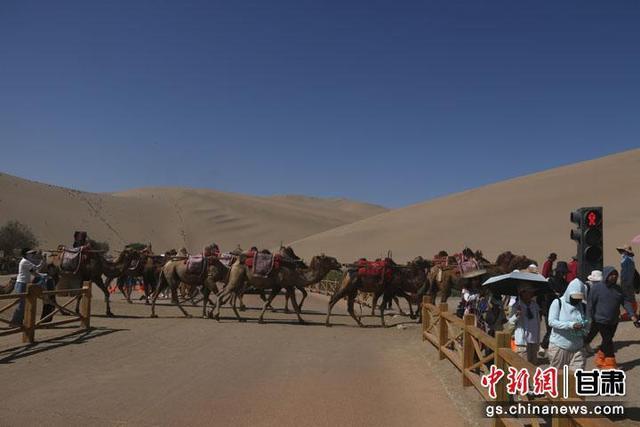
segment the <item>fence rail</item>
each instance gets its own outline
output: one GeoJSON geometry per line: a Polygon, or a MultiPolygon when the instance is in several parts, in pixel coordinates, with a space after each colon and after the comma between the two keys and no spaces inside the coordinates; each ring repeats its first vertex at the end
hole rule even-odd
{"type": "MultiPolygon", "coordinates": [[[[422,336],[424,341],[428,341],[438,349],[440,359],[447,359],[460,371],[463,386],[474,386],[486,401],[507,402],[509,397],[507,393],[506,375],[498,383],[496,389],[496,399],[491,399],[481,381],[482,376],[489,372],[489,366],[493,364],[507,373],[509,366],[519,369],[527,369],[533,377],[536,367],[513,352],[510,347],[510,333],[498,332],[494,338],[475,326],[475,315],[466,315],[461,319],[448,311],[448,305],[444,303],[436,305],[432,304],[430,297],[424,296],[422,308],[422,336]]],[[[614,426],[613,422],[605,418],[584,418],[572,416],[564,418],[556,417],[552,418],[552,427],[578,426],[582,427],[603,426],[614,426]]],[[[567,392],[570,399],[553,398],[548,395],[537,399],[536,402],[579,402],[584,400],[577,396],[570,380],[567,392]]],[[[521,426],[522,418],[517,419],[505,417],[495,417],[493,426],[521,426]]],[[[534,426],[540,426],[538,418],[528,418],[525,423],[534,426]]],[[[564,381],[560,378],[560,395],[564,395],[562,388],[564,381]]],[[[529,401],[528,397],[522,395],[521,402],[529,401]]]]}
{"type": "MultiPolygon", "coordinates": [[[[26,292],[6,295],[0,295],[0,301],[10,299],[10,303],[0,308],[0,314],[19,304],[24,301],[24,315],[22,325],[5,330],[0,332],[0,337],[15,334],[22,333],[22,343],[35,343],[35,330],[49,328],[80,321],[80,329],[90,329],[91,305],[91,282],[84,282],[82,288],[78,289],[44,291],[41,286],[34,284],[29,284],[26,292]],[[36,321],[37,314],[38,300],[41,300],[42,304],[46,303],[55,306],[54,310],[36,321]],[[56,313],[70,314],[70,318],[53,322],[50,321],[56,313]],[[55,299],[54,296],[73,296],[61,306],[55,299]],[[79,313],[66,309],[71,303],[79,301],[79,313]]],[[[12,325],[10,321],[0,318],[0,323],[12,325]]]]}

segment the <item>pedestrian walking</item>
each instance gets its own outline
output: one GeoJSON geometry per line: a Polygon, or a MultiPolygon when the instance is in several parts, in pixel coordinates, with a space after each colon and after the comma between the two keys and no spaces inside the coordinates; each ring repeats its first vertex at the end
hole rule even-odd
{"type": "Polygon", "coordinates": [[[515,352],[533,364],[537,364],[537,354],[540,342],[540,309],[534,298],[536,289],[534,284],[522,284],[518,292],[518,301],[512,306],[510,316],[508,320],[510,326],[515,327],[514,332],[515,352]]]}
{"type": "Polygon", "coordinates": [[[588,298],[588,316],[592,321],[592,326],[585,340],[585,344],[590,344],[597,334],[601,334],[602,342],[596,354],[595,361],[596,366],[603,369],[616,369],[617,365],[613,340],[618,326],[620,307],[623,306],[636,327],[640,327],[638,319],[632,310],[631,303],[617,284],[618,276],[617,270],[611,266],[606,266],[603,271],[603,280],[591,287],[588,298]]]}
{"type": "Polygon", "coordinates": [[[541,275],[546,278],[550,277],[553,271],[553,264],[556,262],[557,258],[557,254],[552,252],[553,253],[550,253],[543,265],[541,275]]]}
{"type": "Polygon", "coordinates": [[[584,349],[584,340],[589,328],[590,322],[585,301],[585,285],[578,279],[574,279],[568,286],[563,295],[552,302],[548,316],[548,322],[551,329],[547,354],[551,366],[561,369],[566,366],[573,370],[585,368],[587,354],[584,349]]]}
{"type": "MultiPolygon", "coordinates": [[[[633,313],[638,313],[638,308],[635,296],[634,279],[635,271],[634,254],[631,246],[624,245],[616,248],[621,257],[620,280],[620,286],[627,299],[631,302],[633,313]]],[[[626,321],[630,320],[626,312],[622,314],[621,320],[626,321]]]]}
{"type": "Polygon", "coordinates": [[[544,318],[546,330],[541,342],[540,349],[537,356],[540,358],[547,356],[546,352],[549,347],[549,343],[551,332],[551,328],[549,325],[549,313],[552,302],[560,297],[565,293],[567,286],[566,277],[568,270],[567,263],[562,261],[557,262],[556,268],[548,279],[549,286],[553,292],[551,293],[546,293],[538,297],[537,300],[541,310],[541,314],[544,318]]]}

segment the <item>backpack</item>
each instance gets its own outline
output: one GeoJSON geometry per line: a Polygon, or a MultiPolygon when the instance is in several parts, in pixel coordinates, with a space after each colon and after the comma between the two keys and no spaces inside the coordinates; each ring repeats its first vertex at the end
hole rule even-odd
{"type": "Polygon", "coordinates": [[[634,273],[633,284],[635,292],[636,293],[640,293],[640,275],[637,269],[633,271],[635,272],[634,273]]]}

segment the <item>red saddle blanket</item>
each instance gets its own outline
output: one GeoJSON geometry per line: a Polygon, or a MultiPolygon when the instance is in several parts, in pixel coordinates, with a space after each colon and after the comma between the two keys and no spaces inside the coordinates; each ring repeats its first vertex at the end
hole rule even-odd
{"type": "Polygon", "coordinates": [[[378,277],[386,281],[390,281],[393,275],[392,262],[391,260],[387,259],[373,261],[369,261],[365,259],[360,259],[357,263],[357,268],[358,276],[365,277],[378,277]]]}
{"type": "Polygon", "coordinates": [[[190,255],[185,262],[187,266],[186,271],[189,274],[199,275],[203,274],[207,266],[207,262],[206,258],[202,255],[190,255]]]}
{"type": "Polygon", "coordinates": [[[266,277],[275,269],[280,269],[281,257],[279,254],[262,253],[248,252],[245,261],[245,265],[250,268],[253,274],[257,276],[266,277]]]}

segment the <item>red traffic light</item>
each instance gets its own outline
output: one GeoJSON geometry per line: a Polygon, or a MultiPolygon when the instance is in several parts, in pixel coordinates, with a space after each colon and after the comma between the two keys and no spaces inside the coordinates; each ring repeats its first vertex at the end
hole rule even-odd
{"type": "Polygon", "coordinates": [[[599,226],[601,222],[601,215],[599,211],[595,210],[589,210],[585,212],[584,220],[585,218],[584,225],[590,228],[599,226]]]}

